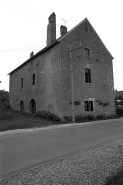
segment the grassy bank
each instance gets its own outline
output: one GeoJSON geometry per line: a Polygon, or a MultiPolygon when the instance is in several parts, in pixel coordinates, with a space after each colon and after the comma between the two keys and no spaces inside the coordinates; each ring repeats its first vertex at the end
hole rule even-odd
{"type": "Polygon", "coordinates": [[[54,122],[42,119],[42,118],[35,117],[35,116],[23,113],[18,112],[11,109],[2,109],[1,107],[0,112],[0,129],[1,133],[3,131],[19,129],[29,128],[42,127],[49,126],[54,124],[58,124],[60,122],[54,122]]]}
{"type": "MultiPolygon", "coordinates": [[[[71,123],[72,121],[72,117],[68,117],[66,116],[64,117],[64,121],[60,121],[60,118],[54,114],[53,114],[48,111],[38,111],[36,114],[36,116],[29,114],[23,113],[16,111],[13,110],[9,108],[0,108],[0,132],[10,130],[22,129],[39,127],[44,127],[52,125],[65,124],[71,123]]],[[[104,117],[103,115],[99,115],[95,117],[96,116],[89,115],[85,117],[81,116],[83,115],[77,115],[79,116],[75,116],[75,122],[77,123],[93,121],[105,120],[110,119],[115,119],[120,117],[118,116],[108,116],[104,117]]]]}

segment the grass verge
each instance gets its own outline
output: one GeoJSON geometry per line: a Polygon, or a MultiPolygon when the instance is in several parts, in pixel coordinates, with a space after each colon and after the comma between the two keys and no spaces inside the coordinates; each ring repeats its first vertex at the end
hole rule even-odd
{"type": "Polygon", "coordinates": [[[55,121],[55,122],[47,120],[41,119],[43,118],[36,117],[32,115],[24,113],[21,113],[17,111],[15,111],[11,109],[3,108],[5,109],[0,109],[0,130],[1,132],[9,130],[23,129],[30,128],[41,127],[45,127],[47,126],[59,124],[59,122],[55,121]]]}
{"type": "MultiPolygon", "coordinates": [[[[52,125],[64,124],[68,124],[72,122],[72,117],[70,116],[64,116],[64,121],[60,121],[60,118],[54,114],[49,112],[50,111],[38,111],[35,116],[30,114],[18,112],[19,111],[15,111],[9,108],[0,108],[0,132],[11,130],[22,129],[39,127],[46,127],[52,125]]],[[[108,116],[104,117],[103,115],[99,115],[95,117],[96,116],[91,115],[85,116],[83,117],[82,115],[79,115],[75,116],[75,122],[77,123],[93,121],[105,120],[110,119],[115,119],[120,117],[118,116],[108,116]]]]}

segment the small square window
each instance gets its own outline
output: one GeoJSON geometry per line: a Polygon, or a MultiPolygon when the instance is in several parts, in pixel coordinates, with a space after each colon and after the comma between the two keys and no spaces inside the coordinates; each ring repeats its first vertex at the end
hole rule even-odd
{"type": "Polygon", "coordinates": [[[91,83],[91,69],[87,68],[85,68],[85,83],[91,83]]]}
{"type": "Polygon", "coordinates": [[[33,75],[32,84],[35,85],[35,72],[33,75]]]}

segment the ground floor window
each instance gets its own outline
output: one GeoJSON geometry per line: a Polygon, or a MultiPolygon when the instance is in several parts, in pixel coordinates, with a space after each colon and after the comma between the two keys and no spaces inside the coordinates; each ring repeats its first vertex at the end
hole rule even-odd
{"type": "Polygon", "coordinates": [[[85,111],[93,111],[93,101],[88,101],[87,99],[85,102],[84,100],[84,105],[85,111]]]}

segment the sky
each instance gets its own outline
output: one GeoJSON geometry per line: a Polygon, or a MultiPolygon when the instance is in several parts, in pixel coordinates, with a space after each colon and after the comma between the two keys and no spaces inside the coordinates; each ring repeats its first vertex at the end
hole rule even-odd
{"type": "Polygon", "coordinates": [[[114,85],[115,89],[119,90],[123,90],[123,26],[123,0],[0,0],[0,82],[0,90],[4,90],[9,91],[9,75],[6,75],[24,62],[30,57],[30,53],[34,50],[34,54],[43,49],[46,45],[47,28],[48,22],[48,18],[54,11],[56,15],[56,25],[57,38],[60,37],[60,26],[65,25],[69,31],[79,23],[86,17],[92,25],[107,48],[114,58],[113,61],[114,85]]]}

